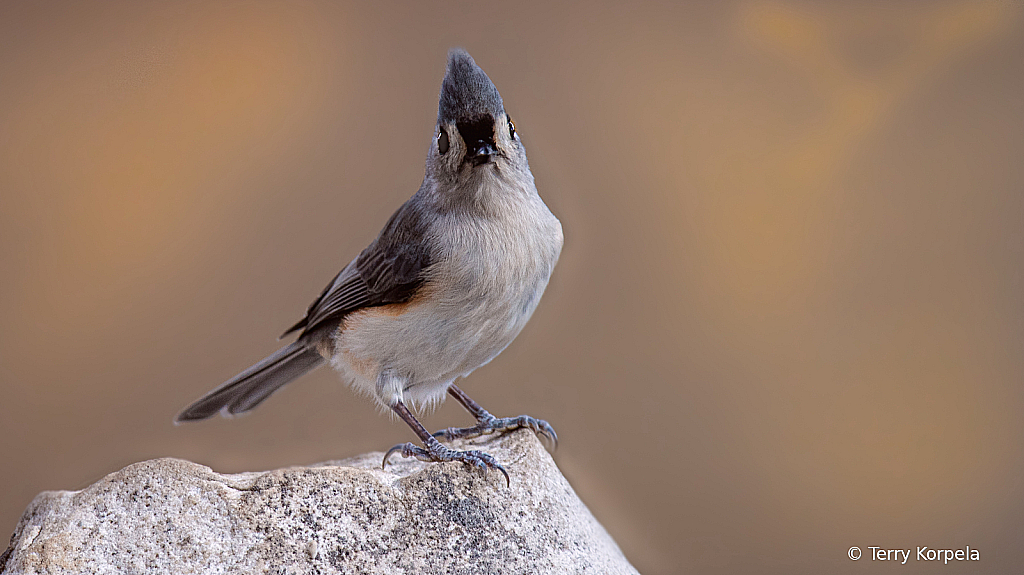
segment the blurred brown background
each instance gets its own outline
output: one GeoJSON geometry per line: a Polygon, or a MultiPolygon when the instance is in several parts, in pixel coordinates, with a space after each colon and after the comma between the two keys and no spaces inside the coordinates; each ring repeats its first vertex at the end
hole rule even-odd
{"type": "MultiPolygon", "coordinates": [[[[894,567],[845,557],[850,546],[977,548],[982,561],[953,567],[957,572],[1006,573],[1024,563],[1024,281],[1024,26],[1019,2],[736,2],[680,4],[422,3],[24,3],[0,3],[0,435],[0,533],[9,533],[32,496],[43,489],[78,489],[130,462],[164,456],[192,459],[224,472],[266,469],[346,457],[411,439],[410,431],[352,394],[325,368],[289,387],[248,417],[173,427],[170,418],[187,403],[277,347],[276,337],[420,184],[448,47],[466,46],[496,83],[523,137],[541,193],[563,223],[567,244],[547,294],[528,328],[502,356],[464,382],[468,392],[495,413],[537,415],[553,422],[563,441],[554,456],[580,494],[642,573],[866,573],[894,567]]],[[[425,420],[432,429],[470,420],[451,401],[425,420]]],[[[930,573],[951,568],[912,561],[900,573],[930,573]]]]}

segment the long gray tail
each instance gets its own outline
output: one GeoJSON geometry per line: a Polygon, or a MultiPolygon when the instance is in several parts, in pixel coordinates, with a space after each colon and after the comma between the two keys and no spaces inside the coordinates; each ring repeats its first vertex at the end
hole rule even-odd
{"type": "Polygon", "coordinates": [[[307,348],[298,341],[279,350],[242,372],[207,394],[186,408],[175,417],[175,422],[180,422],[207,419],[222,411],[228,414],[238,414],[251,410],[278,389],[294,379],[321,365],[324,361],[323,357],[313,349],[307,348]]]}

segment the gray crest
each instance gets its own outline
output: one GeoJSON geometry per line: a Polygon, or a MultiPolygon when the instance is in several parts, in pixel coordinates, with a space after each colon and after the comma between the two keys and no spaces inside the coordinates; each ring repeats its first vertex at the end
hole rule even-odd
{"type": "Polygon", "coordinates": [[[449,52],[446,74],[443,81],[439,99],[438,123],[451,123],[460,120],[472,120],[487,115],[497,119],[504,111],[502,99],[497,89],[486,74],[466,51],[461,49],[453,49],[449,52]]]}

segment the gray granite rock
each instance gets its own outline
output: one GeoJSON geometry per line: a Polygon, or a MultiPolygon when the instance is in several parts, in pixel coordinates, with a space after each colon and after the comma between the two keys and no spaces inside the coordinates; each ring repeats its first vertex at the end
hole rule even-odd
{"type": "Polygon", "coordinates": [[[572,490],[532,431],[519,432],[454,444],[461,448],[485,449],[502,462],[511,476],[511,488],[499,472],[484,473],[458,463],[428,464],[395,456],[386,470],[380,470],[381,452],[337,462],[265,472],[221,475],[202,465],[175,459],[159,459],[131,465],[78,492],[43,492],[29,505],[0,564],[0,574],[41,573],[274,573],[401,573],[503,574],[508,573],[636,573],[613,541],[572,490]]]}

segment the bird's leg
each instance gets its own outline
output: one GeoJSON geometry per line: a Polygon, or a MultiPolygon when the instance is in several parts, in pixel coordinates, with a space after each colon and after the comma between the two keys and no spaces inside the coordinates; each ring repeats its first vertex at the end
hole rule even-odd
{"type": "Polygon", "coordinates": [[[523,415],[517,417],[497,418],[488,412],[467,395],[453,383],[447,391],[477,419],[477,425],[465,428],[448,428],[434,433],[433,437],[442,437],[448,440],[459,438],[470,438],[501,431],[506,431],[525,427],[531,429],[536,433],[549,439],[557,446],[557,435],[551,426],[546,421],[523,415]]]}
{"type": "Polygon", "coordinates": [[[508,485],[510,482],[508,474],[492,455],[479,451],[461,451],[451,449],[443,445],[432,435],[426,429],[412,414],[404,404],[399,400],[392,408],[413,430],[424,444],[422,448],[412,443],[399,444],[392,447],[385,455],[382,464],[382,469],[391,454],[400,451],[403,457],[414,457],[422,461],[433,462],[459,461],[485,470],[489,468],[498,470],[504,475],[508,485]]]}

